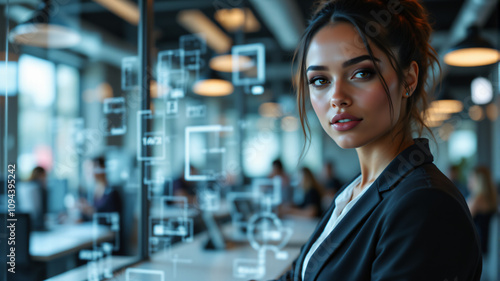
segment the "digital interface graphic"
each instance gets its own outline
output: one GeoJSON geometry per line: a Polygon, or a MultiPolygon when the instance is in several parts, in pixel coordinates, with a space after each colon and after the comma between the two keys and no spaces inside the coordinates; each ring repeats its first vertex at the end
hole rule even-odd
{"type": "Polygon", "coordinates": [[[175,99],[184,98],[189,77],[189,74],[184,65],[185,54],[183,49],[178,49],[176,50],[169,50],[158,53],[158,68],[157,72],[158,78],[158,95],[170,99],[175,99]]]}
{"type": "Polygon", "coordinates": [[[187,106],[186,111],[186,117],[189,118],[202,118],[206,116],[207,108],[206,110],[206,105],[202,105],[191,105],[187,106]]]}
{"type": "Polygon", "coordinates": [[[259,42],[254,44],[242,45],[237,45],[232,47],[232,63],[233,67],[232,76],[232,81],[234,85],[240,86],[244,86],[245,92],[260,96],[264,91],[262,85],[264,85],[266,76],[265,69],[265,46],[259,42]]]}
{"type": "Polygon", "coordinates": [[[109,98],[104,100],[103,107],[103,111],[107,119],[106,133],[113,136],[126,134],[127,125],[126,120],[126,113],[125,98],[121,97],[116,98],[109,98]]]}
{"type": "Polygon", "coordinates": [[[179,107],[178,100],[174,99],[168,99],[166,100],[165,101],[165,118],[170,119],[177,118],[179,115],[179,107]]]}
{"type": "Polygon", "coordinates": [[[165,141],[167,140],[165,137],[165,115],[153,115],[150,110],[137,111],[137,131],[143,133],[138,135],[138,161],[155,160],[161,160],[165,158],[165,141]]]}
{"type": "Polygon", "coordinates": [[[224,172],[224,168],[226,148],[224,147],[220,147],[220,133],[229,132],[233,131],[233,128],[228,126],[214,125],[209,125],[207,126],[200,126],[186,127],[185,132],[185,178],[189,181],[203,181],[214,180],[224,172]],[[204,147],[200,147],[197,143],[203,143],[204,141],[195,142],[196,138],[204,140],[208,145],[204,147]],[[191,168],[192,164],[197,167],[198,172],[194,175],[191,168]],[[198,156],[198,158],[194,160],[193,156],[198,156]]]}

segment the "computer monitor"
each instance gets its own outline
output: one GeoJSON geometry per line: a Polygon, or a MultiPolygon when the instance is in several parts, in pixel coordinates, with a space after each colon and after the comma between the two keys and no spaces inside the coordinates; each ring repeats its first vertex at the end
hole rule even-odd
{"type": "Polygon", "coordinates": [[[247,225],[248,222],[250,218],[256,211],[255,203],[253,198],[239,198],[238,200],[234,200],[234,203],[233,203],[239,219],[238,221],[241,223],[239,229],[246,233],[247,225]]]}
{"type": "Polygon", "coordinates": [[[232,220],[232,224],[234,229],[238,231],[235,235],[240,235],[240,236],[245,234],[247,225],[250,218],[253,214],[259,211],[258,209],[257,202],[259,199],[256,193],[250,192],[229,192],[226,197],[229,207],[232,220]]]}

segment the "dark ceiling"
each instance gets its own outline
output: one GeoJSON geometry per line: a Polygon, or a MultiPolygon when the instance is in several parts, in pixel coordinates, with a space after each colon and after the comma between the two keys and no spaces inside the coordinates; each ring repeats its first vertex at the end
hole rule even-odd
{"type": "MultiPolygon", "coordinates": [[[[180,36],[190,33],[176,22],[176,18],[179,11],[186,9],[199,9],[214,22],[218,24],[213,17],[217,7],[216,1],[208,0],[155,0],[154,4],[155,18],[154,20],[157,33],[157,44],[167,44],[177,40],[180,36]]],[[[70,13],[79,13],[82,19],[92,23],[119,37],[127,39],[136,39],[129,35],[136,33],[136,27],[126,22],[97,3],[91,0],[74,1],[75,3],[68,6],[67,11],[70,13]]],[[[431,22],[435,31],[445,31],[449,30],[462,7],[464,0],[424,0],[423,4],[428,9],[431,22]]],[[[259,32],[245,34],[246,38],[273,38],[272,34],[262,21],[259,14],[250,3],[243,2],[242,6],[250,8],[261,24],[263,26],[259,32]]],[[[310,0],[288,0],[296,2],[302,13],[303,18],[303,22],[307,22],[313,10],[314,1],[310,0]]],[[[498,12],[491,13],[491,15],[484,28],[498,28],[498,12]]]]}

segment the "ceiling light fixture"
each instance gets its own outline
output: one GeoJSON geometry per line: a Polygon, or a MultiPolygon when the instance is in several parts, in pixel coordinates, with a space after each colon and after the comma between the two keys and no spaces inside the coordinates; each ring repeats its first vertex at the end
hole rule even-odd
{"type": "Polygon", "coordinates": [[[178,13],[177,19],[178,23],[188,30],[194,34],[200,33],[205,35],[207,45],[215,51],[220,54],[230,51],[232,46],[232,42],[231,38],[224,33],[221,29],[199,10],[184,10],[178,13]]]}
{"type": "Polygon", "coordinates": [[[81,36],[76,30],[76,28],[70,26],[70,22],[62,18],[60,14],[52,12],[55,11],[60,11],[60,9],[53,9],[49,0],[44,0],[35,12],[33,17],[27,21],[14,27],[9,33],[9,40],[14,43],[46,48],[67,48],[77,45],[81,40],[81,36]]]}
{"type": "Polygon", "coordinates": [[[497,106],[493,103],[492,103],[486,106],[486,114],[489,119],[493,122],[498,118],[499,114],[499,110],[497,106]]]}
{"type": "Polygon", "coordinates": [[[442,114],[450,114],[457,113],[463,110],[463,105],[461,101],[450,99],[444,99],[440,100],[437,100],[432,102],[430,106],[430,110],[442,114]]]}
{"type": "Polygon", "coordinates": [[[196,82],[193,86],[193,92],[199,95],[206,96],[214,97],[219,96],[225,96],[229,95],[234,91],[234,87],[231,82],[225,80],[219,79],[204,79],[196,82]]]}
{"type": "Polygon", "coordinates": [[[433,122],[436,121],[444,121],[450,118],[452,114],[448,113],[443,113],[438,111],[434,108],[428,108],[424,116],[423,116],[425,120],[433,122]]]}
{"type": "Polygon", "coordinates": [[[430,128],[438,127],[442,125],[443,123],[443,121],[432,121],[426,120],[425,123],[426,126],[430,128]]]}
{"type": "MultiPolygon", "coordinates": [[[[224,72],[232,72],[233,70],[233,57],[230,53],[226,55],[222,55],[213,57],[210,61],[209,64],[210,68],[217,71],[224,72]]],[[[254,65],[253,60],[249,57],[240,55],[239,57],[238,55],[238,69],[242,71],[252,68],[254,65]]]]}
{"type": "Polygon", "coordinates": [[[480,37],[479,32],[479,27],[473,26],[468,28],[466,38],[450,49],[444,56],[444,62],[449,65],[463,67],[473,67],[493,64],[498,62],[500,59],[500,52],[494,48],[488,41],[480,37]]]}
{"type": "Polygon", "coordinates": [[[477,77],[472,81],[471,86],[471,97],[472,101],[476,104],[486,104],[492,101],[493,97],[493,87],[491,82],[487,79],[483,77],[477,77]]]}
{"type": "Polygon", "coordinates": [[[243,9],[237,8],[232,8],[230,9],[221,9],[216,11],[214,16],[217,21],[229,32],[235,32],[241,29],[245,32],[256,32],[260,30],[261,26],[260,24],[251,10],[247,8],[243,9]]]}
{"type": "Polygon", "coordinates": [[[93,0],[98,3],[112,12],[126,21],[133,25],[138,25],[140,18],[140,13],[138,8],[136,4],[128,0],[93,0]]]}
{"type": "Polygon", "coordinates": [[[475,121],[480,121],[484,119],[484,112],[481,106],[477,105],[474,105],[470,107],[468,112],[471,119],[475,121]]]}

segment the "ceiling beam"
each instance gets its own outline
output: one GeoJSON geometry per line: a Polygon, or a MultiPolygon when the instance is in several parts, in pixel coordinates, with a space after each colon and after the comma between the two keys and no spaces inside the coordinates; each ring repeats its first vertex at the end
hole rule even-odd
{"type": "Polygon", "coordinates": [[[261,17],[265,24],[275,37],[282,48],[288,51],[295,49],[305,28],[305,25],[301,11],[296,1],[284,0],[249,0],[261,17]]]}

